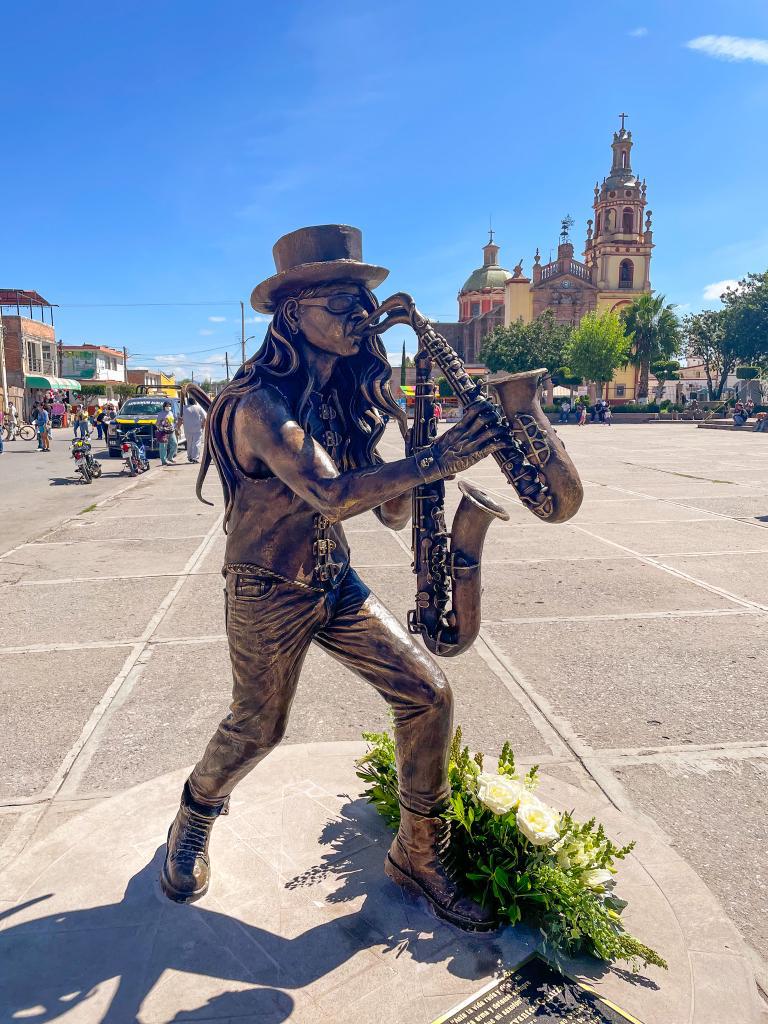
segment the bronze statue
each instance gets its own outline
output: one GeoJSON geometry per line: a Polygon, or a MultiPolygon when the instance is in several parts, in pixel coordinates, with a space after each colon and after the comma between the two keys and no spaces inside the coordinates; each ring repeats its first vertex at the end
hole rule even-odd
{"type": "MultiPolygon", "coordinates": [[[[497,926],[489,912],[464,894],[448,863],[449,826],[439,817],[448,796],[447,757],[452,728],[452,697],[448,682],[435,662],[379,602],[351,568],[342,521],[370,509],[390,528],[404,528],[414,503],[421,510],[425,491],[495,453],[507,477],[536,512],[558,517],[545,463],[562,461],[532,428],[524,429],[525,441],[490,402],[466,392],[464,418],[438,438],[433,424],[412,433],[406,458],[385,465],[376,449],[388,416],[396,419],[406,437],[406,418],[390,393],[390,367],[379,335],[394,322],[410,323],[421,336],[423,372],[441,358],[459,384],[464,366],[416,310],[409,296],[397,295],[380,306],[371,292],[389,273],[362,260],[361,231],[341,224],[300,229],[279,239],[273,249],[277,273],[256,287],[250,300],[257,311],[274,314],[263,344],[210,407],[197,494],[213,459],[224,490],[227,542],[224,568],[226,623],[234,680],[232,705],[184,787],[179,812],[171,826],[161,880],[165,895],[179,902],[194,902],[207,892],[209,877],[208,839],[217,816],[225,812],[233,787],[281,741],[307,647],[313,641],[376,688],[393,709],[401,806],[401,823],[384,865],[390,878],[427,898],[438,916],[469,930],[488,930],[497,926]]],[[[444,544],[433,545],[435,556],[446,553],[448,576],[439,576],[440,610],[411,620],[411,631],[434,637],[435,653],[450,653],[479,626],[479,584],[469,588],[467,625],[456,637],[456,613],[446,609],[451,578],[476,576],[482,537],[474,551],[447,554],[444,544]]],[[[422,379],[422,397],[434,386],[422,379]]]]}

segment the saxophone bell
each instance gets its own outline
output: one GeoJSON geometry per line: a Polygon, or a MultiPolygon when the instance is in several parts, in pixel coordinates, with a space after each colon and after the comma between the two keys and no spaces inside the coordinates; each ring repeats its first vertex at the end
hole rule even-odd
{"type": "MultiPolygon", "coordinates": [[[[486,534],[494,518],[505,522],[511,518],[509,512],[491,498],[485,491],[468,481],[461,480],[458,484],[462,497],[451,526],[450,541],[449,570],[451,581],[451,610],[447,613],[443,627],[432,631],[426,621],[419,630],[428,649],[437,656],[452,657],[462,653],[474,643],[481,627],[481,557],[486,534]]],[[[418,624],[420,608],[418,598],[413,620],[418,624]]]]}

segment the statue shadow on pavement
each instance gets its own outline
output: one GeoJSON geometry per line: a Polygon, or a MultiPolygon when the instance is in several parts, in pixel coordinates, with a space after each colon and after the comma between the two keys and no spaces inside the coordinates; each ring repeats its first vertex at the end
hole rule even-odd
{"type": "MultiPolygon", "coordinates": [[[[121,901],[91,908],[63,911],[13,924],[10,919],[53,895],[40,896],[0,914],[0,1018],[52,1022],[91,1001],[94,1015],[77,1017],[103,1024],[130,1024],[139,1020],[144,1001],[165,1007],[160,1018],[152,1007],[149,1016],[172,1024],[242,1017],[264,1024],[278,1024],[290,1018],[296,1001],[289,993],[309,987],[363,950],[373,950],[382,964],[402,973],[404,987],[416,981],[406,962],[439,964],[452,975],[481,983],[518,962],[537,946],[538,933],[527,928],[507,928],[489,935],[466,934],[435,919],[421,902],[405,895],[383,875],[383,860],[391,835],[375,811],[361,799],[350,799],[324,828],[319,841],[326,850],[318,864],[283,882],[286,897],[294,892],[297,904],[311,904],[317,924],[289,938],[212,908],[213,897],[188,907],[172,904],[160,894],[158,878],[166,847],[158,847],[151,861],[129,880],[121,901]],[[177,975],[195,976],[188,995],[177,975]],[[227,982],[250,987],[218,992],[227,982]],[[179,1008],[202,998],[208,1001],[194,1009],[179,1008]],[[344,903],[352,905],[348,914],[336,913],[344,903]]],[[[595,961],[580,961],[581,974],[593,964],[592,978],[604,975],[609,968],[595,961]]],[[[258,916],[258,900],[254,900],[248,917],[258,916]]]]}

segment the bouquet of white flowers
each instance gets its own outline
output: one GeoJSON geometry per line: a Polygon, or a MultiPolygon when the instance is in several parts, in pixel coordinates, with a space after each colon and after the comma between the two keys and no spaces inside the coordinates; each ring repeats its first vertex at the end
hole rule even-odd
{"type": "MultiPolygon", "coordinates": [[[[465,883],[468,894],[495,911],[499,919],[514,924],[523,919],[540,927],[549,946],[568,954],[588,952],[605,961],[628,960],[633,969],[648,963],[667,968],[664,959],[624,930],[620,915],[627,903],[614,895],[615,862],[629,855],[635,843],[618,848],[594,819],[580,825],[569,813],[555,810],[535,796],[538,768],[533,766],[522,778],[517,774],[511,745],[505,743],[495,773],[484,772],[482,754],[471,755],[467,747],[462,747],[460,727],[454,736],[449,763],[450,802],[443,816],[452,822],[452,860],[465,883]]],[[[367,784],[366,795],[392,828],[400,821],[394,741],[389,733],[363,733],[370,749],[357,763],[357,775],[367,784]]]]}

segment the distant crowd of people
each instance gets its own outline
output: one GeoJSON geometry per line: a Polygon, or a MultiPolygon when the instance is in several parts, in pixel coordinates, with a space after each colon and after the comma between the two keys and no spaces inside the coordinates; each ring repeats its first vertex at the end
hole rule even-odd
{"type": "Polygon", "coordinates": [[[608,425],[612,423],[612,413],[609,403],[604,399],[600,399],[592,404],[576,403],[572,405],[567,399],[560,404],[559,423],[568,423],[571,416],[578,425],[585,425],[589,417],[589,422],[598,422],[608,425]]]}
{"type": "MultiPolygon", "coordinates": [[[[743,427],[754,414],[755,405],[751,397],[744,402],[738,401],[734,404],[732,415],[734,426],[743,427]]],[[[756,414],[755,419],[756,421],[754,430],[758,432],[768,432],[768,414],[761,411],[756,414]]]]}
{"type": "MultiPolygon", "coordinates": [[[[33,402],[29,424],[34,427],[38,451],[50,452],[53,426],[72,426],[74,439],[90,439],[95,431],[97,440],[108,442],[110,424],[116,419],[121,403],[108,402],[102,407],[88,407],[78,404],[66,405],[54,396],[33,402]]],[[[183,423],[187,448],[187,458],[190,463],[199,464],[206,413],[193,397],[189,396],[183,409],[182,416],[177,423],[171,402],[165,401],[155,421],[155,433],[162,465],[175,464],[180,430],[183,423]]],[[[0,427],[6,426],[9,441],[18,438],[22,423],[16,405],[12,400],[5,413],[0,406],[0,427]]],[[[4,450],[4,442],[0,434],[0,455],[4,450]]]]}

